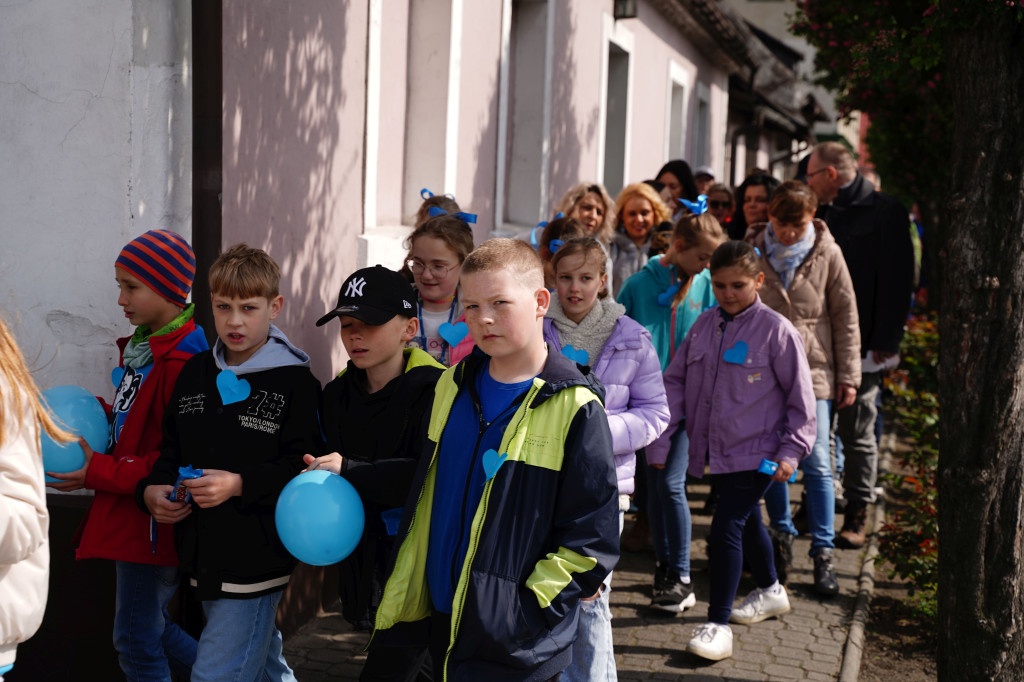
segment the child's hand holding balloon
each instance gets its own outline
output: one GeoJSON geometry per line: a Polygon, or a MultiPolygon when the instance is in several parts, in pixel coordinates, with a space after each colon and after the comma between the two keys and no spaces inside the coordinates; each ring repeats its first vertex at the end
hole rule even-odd
{"type": "Polygon", "coordinates": [[[46,475],[58,481],[59,482],[47,482],[46,486],[63,492],[67,492],[84,488],[87,470],[94,452],[85,439],[80,437],[78,442],[84,454],[84,463],[82,467],[77,470],[66,473],[51,472],[47,471],[46,475]]]}
{"type": "Polygon", "coordinates": [[[309,454],[303,455],[303,461],[308,467],[299,473],[304,473],[316,470],[325,470],[340,476],[343,458],[337,451],[330,454],[318,457],[309,454]]]}

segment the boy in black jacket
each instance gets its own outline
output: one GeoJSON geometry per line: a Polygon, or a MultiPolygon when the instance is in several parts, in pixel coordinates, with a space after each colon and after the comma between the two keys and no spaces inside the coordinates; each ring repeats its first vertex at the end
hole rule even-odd
{"type": "Polygon", "coordinates": [[[318,406],[320,386],[309,370],[309,358],[270,322],[280,313],[283,301],[278,291],[280,270],[265,252],[240,244],[223,253],[210,268],[211,297],[218,338],[212,350],[197,354],[182,369],[164,420],[162,452],[150,475],[139,483],[135,493],[140,503],[158,522],[175,523],[181,569],[203,604],[206,620],[191,678],[195,682],[224,679],[264,679],[287,682],[296,680],[283,658],[281,635],[275,625],[276,609],[295,562],[278,539],[273,516],[279,492],[302,467],[302,454],[319,448],[318,406]],[[202,477],[183,480],[192,502],[168,500],[182,466],[202,469],[202,477]]]}
{"type": "MultiPolygon", "coordinates": [[[[327,469],[350,480],[363,501],[366,521],[363,536],[354,553],[339,564],[339,585],[344,617],[359,630],[371,630],[388,570],[393,541],[426,434],[426,421],[433,398],[433,388],[445,368],[422,350],[404,347],[419,332],[414,288],[399,274],[379,265],[354,272],[342,285],[336,307],[317,321],[319,327],[336,317],[341,321],[340,335],[350,359],[347,368],[324,388],[322,412],[327,455],[321,457],[305,456],[308,470],[327,469]]],[[[414,680],[427,651],[423,646],[384,650],[371,645],[361,679],[414,680]]]]}

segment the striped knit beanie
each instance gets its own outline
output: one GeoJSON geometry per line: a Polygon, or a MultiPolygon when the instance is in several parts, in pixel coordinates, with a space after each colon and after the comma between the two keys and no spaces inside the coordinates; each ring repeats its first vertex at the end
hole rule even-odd
{"type": "Polygon", "coordinates": [[[150,230],[129,243],[121,251],[115,262],[115,266],[122,268],[145,283],[148,287],[167,300],[181,307],[185,308],[195,272],[195,257],[192,249],[186,240],[176,233],[166,230],[150,230]]]}

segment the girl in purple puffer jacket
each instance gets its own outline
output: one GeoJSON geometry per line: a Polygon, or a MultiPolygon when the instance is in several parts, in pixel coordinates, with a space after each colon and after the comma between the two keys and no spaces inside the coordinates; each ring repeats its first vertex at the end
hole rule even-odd
{"type": "Polygon", "coordinates": [[[708,622],[698,627],[686,650],[704,658],[718,661],[732,655],[733,636],[728,622],[752,624],[790,611],[787,593],[777,580],[770,540],[761,519],[759,502],[772,481],[785,482],[809,453],[816,436],[816,407],[809,368],[800,332],[785,318],[762,303],[757,293],[765,279],[754,247],[744,242],[728,241],[717,248],[710,259],[712,289],[719,306],[700,314],[665,372],[664,380],[671,410],[670,426],[650,451],[665,447],[684,420],[690,447],[689,474],[699,478],[708,467],[720,495],[707,541],[711,559],[708,622]],[[757,586],[737,608],[732,608],[745,558],[757,586]]]}
{"type": "MultiPolygon", "coordinates": [[[[620,533],[623,513],[628,508],[633,486],[637,450],[653,442],[667,426],[669,414],[658,355],[652,344],[650,334],[638,323],[625,315],[625,308],[607,297],[606,257],[602,245],[593,238],[577,238],[560,246],[551,261],[554,268],[557,296],[553,297],[544,324],[545,340],[581,365],[589,365],[606,388],[605,407],[611,432],[620,500],[620,533]]],[[[601,591],[582,603],[578,636],[573,651],[573,663],[559,676],[562,681],[616,679],[608,598],[609,574],[601,591]]]]}

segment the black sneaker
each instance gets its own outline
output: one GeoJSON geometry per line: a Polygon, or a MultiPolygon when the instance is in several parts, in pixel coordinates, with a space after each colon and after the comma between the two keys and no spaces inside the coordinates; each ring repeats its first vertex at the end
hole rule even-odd
{"type": "Polygon", "coordinates": [[[654,600],[667,590],[670,586],[668,582],[669,574],[669,568],[667,564],[657,563],[654,574],[654,580],[652,590],[652,606],[654,600]]]}
{"type": "Polygon", "coordinates": [[[696,604],[696,599],[690,583],[684,583],[677,573],[672,571],[669,576],[667,589],[652,599],[652,607],[673,613],[680,613],[696,604]]]}
{"type": "Polygon", "coordinates": [[[816,591],[823,596],[834,596],[839,593],[839,588],[834,569],[833,562],[833,551],[829,548],[822,548],[813,556],[814,568],[814,586],[816,591]]]}

